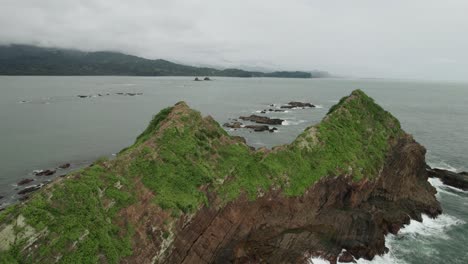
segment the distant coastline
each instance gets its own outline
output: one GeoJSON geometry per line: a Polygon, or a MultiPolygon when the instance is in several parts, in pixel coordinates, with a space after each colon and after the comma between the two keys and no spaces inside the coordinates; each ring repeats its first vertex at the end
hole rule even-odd
{"type": "Polygon", "coordinates": [[[330,76],[327,72],[321,71],[314,71],[310,72],[300,71],[276,71],[272,72],[250,71],[232,68],[226,69],[218,69],[206,67],[197,67],[179,64],[160,59],[152,60],[116,52],[105,51],[89,52],[68,49],[54,48],[48,48],[26,45],[13,44],[11,45],[0,45],[0,75],[25,76],[202,76],[237,77],[267,77],[290,78],[321,78],[330,76]]]}

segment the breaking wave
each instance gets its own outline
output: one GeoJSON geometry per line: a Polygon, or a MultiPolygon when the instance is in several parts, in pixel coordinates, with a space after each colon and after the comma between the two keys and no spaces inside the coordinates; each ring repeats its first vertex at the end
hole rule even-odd
{"type": "Polygon", "coordinates": [[[306,120],[284,120],[282,123],[283,126],[296,125],[306,122],[308,121],[306,120]]]}

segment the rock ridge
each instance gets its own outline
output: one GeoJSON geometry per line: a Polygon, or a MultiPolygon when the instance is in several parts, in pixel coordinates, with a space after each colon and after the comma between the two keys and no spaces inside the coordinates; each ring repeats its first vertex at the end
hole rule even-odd
{"type": "Polygon", "coordinates": [[[229,136],[211,117],[203,117],[183,102],[162,110],[136,140],[135,144],[121,151],[114,160],[98,160],[88,168],[68,174],[30,195],[29,200],[8,208],[0,214],[0,262],[15,263],[257,263],[306,263],[311,256],[321,256],[335,263],[344,248],[348,257],[371,259],[386,252],[384,236],[388,233],[395,233],[412,218],[421,221],[421,213],[434,217],[441,213],[441,208],[435,197],[435,189],[428,183],[425,159],[425,149],[401,129],[398,121],[360,90],[356,90],[332,107],[321,123],[308,128],[291,143],[271,149],[252,150],[242,138],[229,136]],[[25,220],[21,228],[15,228],[18,217],[25,220]]]}

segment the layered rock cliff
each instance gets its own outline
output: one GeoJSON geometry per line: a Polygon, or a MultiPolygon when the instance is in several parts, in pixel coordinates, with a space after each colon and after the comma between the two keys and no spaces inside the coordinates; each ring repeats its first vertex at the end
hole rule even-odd
{"type": "Polygon", "coordinates": [[[0,260],[9,263],[300,263],[306,263],[311,256],[322,256],[334,262],[341,254],[368,259],[386,252],[384,237],[389,232],[395,233],[412,218],[420,221],[422,212],[434,217],[442,211],[434,195],[436,190],[427,182],[425,149],[401,129],[398,121],[361,91],[356,90],[331,109],[322,122],[305,130],[291,144],[269,149],[252,150],[242,138],[229,136],[211,117],[203,117],[182,102],[161,111],[131,147],[122,150],[114,160],[99,160],[89,167],[61,178],[36,193],[26,202],[11,207],[0,214],[0,260]]]}

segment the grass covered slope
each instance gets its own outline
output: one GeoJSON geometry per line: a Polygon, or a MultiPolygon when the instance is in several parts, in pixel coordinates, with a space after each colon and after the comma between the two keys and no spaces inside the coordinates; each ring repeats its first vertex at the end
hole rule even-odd
{"type": "Polygon", "coordinates": [[[137,226],[140,220],[127,218],[135,208],[152,206],[160,216],[160,225],[153,228],[161,235],[155,240],[164,248],[171,243],[173,236],[171,227],[181,214],[189,215],[195,213],[200,206],[211,206],[208,193],[214,194],[225,204],[244,194],[252,200],[273,188],[282,190],[285,196],[300,196],[322,177],[349,175],[356,180],[378,177],[392,139],[401,136],[403,132],[397,120],[361,91],[357,90],[333,107],[321,123],[307,129],[292,143],[269,150],[253,151],[241,138],[229,136],[211,117],[203,117],[182,102],[163,110],[155,116],[148,127],[137,139],[134,145],[121,151],[114,160],[100,160],[88,168],[73,173],[56,181],[35,194],[26,202],[11,207],[0,214],[0,263],[118,263],[122,258],[134,254],[136,249],[136,237],[141,236],[137,226]]]}

